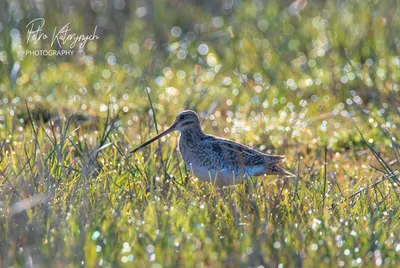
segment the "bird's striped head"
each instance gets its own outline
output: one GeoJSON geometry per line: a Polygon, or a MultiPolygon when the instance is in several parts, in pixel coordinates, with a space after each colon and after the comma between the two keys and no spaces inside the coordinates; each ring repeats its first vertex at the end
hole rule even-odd
{"type": "Polygon", "coordinates": [[[200,121],[197,115],[194,111],[187,110],[178,114],[173,124],[167,129],[156,136],[145,142],[130,152],[133,153],[164,136],[171,132],[175,130],[182,131],[186,129],[190,128],[196,131],[200,130],[201,133],[200,121]]]}
{"type": "Polygon", "coordinates": [[[175,120],[173,124],[174,129],[180,131],[184,130],[184,129],[196,127],[200,127],[200,121],[198,116],[195,112],[190,110],[187,110],[182,112],[177,115],[175,120]]]}

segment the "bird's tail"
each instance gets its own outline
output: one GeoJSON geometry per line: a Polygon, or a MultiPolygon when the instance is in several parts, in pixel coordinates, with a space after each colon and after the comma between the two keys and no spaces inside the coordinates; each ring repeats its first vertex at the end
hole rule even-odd
{"type": "Polygon", "coordinates": [[[279,164],[281,164],[284,160],[284,156],[282,155],[273,155],[269,156],[272,158],[271,161],[270,168],[271,174],[277,175],[281,175],[289,177],[296,177],[296,175],[295,175],[283,168],[278,165],[279,164]]]}
{"type": "Polygon", "coordinates": [[[275,164],[274,163],[271,169],[275,172],[273,173],[277,175],[282,175],[286,177],[296,177],[296,175],[279,166],[275,164]]]}

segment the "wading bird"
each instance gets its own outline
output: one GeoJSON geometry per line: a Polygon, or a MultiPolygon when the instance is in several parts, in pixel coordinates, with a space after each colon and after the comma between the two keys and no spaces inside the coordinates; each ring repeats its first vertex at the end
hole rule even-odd
{"type": "Polygon", "coordinates": [[[259,152],[236,142],[218,137],[204,134],[201,128],[200,121],[197,114],[193,111],[188,110],[178,114],[173,124],[166,130],[135,148],[131,153],[133,153],[173,131],[176,130],[180,131],[179,144],[179,149],[185,163],[189,170],[200,180],[214,183],[218,186],[234,185],[255,176],[270,175],[294,176],[294,175],[277,165],[283,161],[284,156],[276,155],[270,155],[259,152]]]}

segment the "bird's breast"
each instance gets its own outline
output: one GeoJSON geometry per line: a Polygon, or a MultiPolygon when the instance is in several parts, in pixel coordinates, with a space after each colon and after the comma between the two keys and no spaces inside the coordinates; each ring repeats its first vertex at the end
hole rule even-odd
{"type": "Polygon", "coordinates": [[[233,185],[238,183],[247,178],[247,173],[243,171],[243,172],[235,168],[228,165],[221,165],[219,161],[213,160],[213,155],[205,155],[197,153],[197,154],[192,152],[188,150],[183,149],[183,151],[181,150],[182,157],[190,173],[201,181],[214,183],[218,186],[222,186],[233,185]]]}
{"type": "Polygon", "coordinates": [[[189,163],[188,168],[191,173],[197,178],[202,181],[212,183],[218,186],[223,186],[234,185],[248,178],[246,173],[239,174],[232,170],[227,168],[225,169],[218,170],[204,166],[199,166],[189,163]]]}

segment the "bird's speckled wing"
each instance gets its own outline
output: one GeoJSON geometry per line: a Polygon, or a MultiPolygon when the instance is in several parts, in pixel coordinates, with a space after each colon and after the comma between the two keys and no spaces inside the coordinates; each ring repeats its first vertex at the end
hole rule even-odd
{"type": "Polygon", "coordinates": [[[216,154],[220,156],[226,163],[240,166],[245,167],[259,166],[264,165],[268,165],[277,163],[282,162],[284,156],[274,155],[268,155],[254,150],[248,147],[230,140],[223,139],[212,136],[207,136],[203,141],[205,145],[211,149],[216,154]]]}

